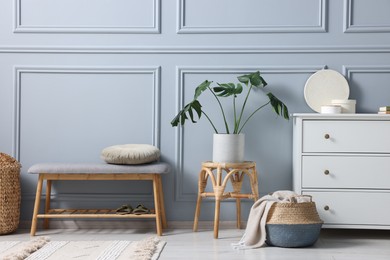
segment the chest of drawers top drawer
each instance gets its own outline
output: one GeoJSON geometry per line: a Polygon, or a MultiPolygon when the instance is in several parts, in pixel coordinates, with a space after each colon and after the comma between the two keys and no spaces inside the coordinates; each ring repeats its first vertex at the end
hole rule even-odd
{"type": "Polygon", "coordinates": [[[343,121],[339,120],[304,120],[302,126],[302,152],[307,153],[325,153],[329,152],[350,153],[390,153],[390,121],[373,121],[347,120],[343,121]]]}

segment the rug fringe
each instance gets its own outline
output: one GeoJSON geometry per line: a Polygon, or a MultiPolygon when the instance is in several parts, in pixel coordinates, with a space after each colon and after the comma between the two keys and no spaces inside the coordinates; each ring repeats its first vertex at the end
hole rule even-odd
{"type": "Polygon", "coordinates": [[[33,253],[41,248],[51,240],[47,237],[40,237],[26,243],[18,252],[11,253],[5,256],[4,256],[3,260],[22,260],[26,258],[33,253]]]}
{"type": "Polygon", "coordinates": [[[150,237],[145,239],[138,242],[137,243],[137,248],[134,252],[134,254],[132,259],[137,260],[151,260],[154,255],[157,249],[158,244],[160,243],[160,239],[156,237],[150,237]]]}

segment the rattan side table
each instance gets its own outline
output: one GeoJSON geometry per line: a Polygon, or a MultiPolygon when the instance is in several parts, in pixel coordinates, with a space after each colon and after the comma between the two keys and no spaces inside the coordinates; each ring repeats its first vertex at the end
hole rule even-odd
{"type": "Polygon", "coordinates": [[[204,197],[215,197],[214,235],[214,238],[218,238],[220,209],[220,204],[222,200],[231,198],[236,199],[237,228],[240,228],[241,216],[241,199],[244,198],[252,199],[255,201],[259,199],[258,188],[258,181],[256,167],[256,163],[251,161],[248,161],[240,163],[227,163],[207,162],[203,162],[201,170],[199,174],[197,204],[195,213],[193,231],[197,231],[200,212],[201,202],[204,197]],[[243,179],[246,174],[249,178],[252,193],[245,194],[241,193],[243,179]],[[214,192],[205,192],[206,185],[209,178],[210,178],[214,192]],[[233,191],[229,192],[224,191],[229,180],[231,182],[233,191]]]}

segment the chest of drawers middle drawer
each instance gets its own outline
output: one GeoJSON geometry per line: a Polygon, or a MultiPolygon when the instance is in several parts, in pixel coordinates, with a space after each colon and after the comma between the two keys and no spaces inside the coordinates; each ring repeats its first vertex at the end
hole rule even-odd
{"type": "Polygon", "coordinates": [[[313,188],[336,189],[389,189],[390,177],[390,156],[311,156],[302,156],[302,188],[313,188]]]}

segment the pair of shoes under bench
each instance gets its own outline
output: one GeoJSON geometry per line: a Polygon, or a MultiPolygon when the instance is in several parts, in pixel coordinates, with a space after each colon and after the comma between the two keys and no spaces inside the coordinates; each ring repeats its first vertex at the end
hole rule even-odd
{"type": "Polygon", "coordinates": [[[129,205],[123,205],[117,209],[116,208],[116,213],[121,215],[130,214],[140,215],[145,214],[149,214],[150,212],[150,210],[143,205],[141,204],[140,204],[135,208],[134,208],[129,205]]]}

